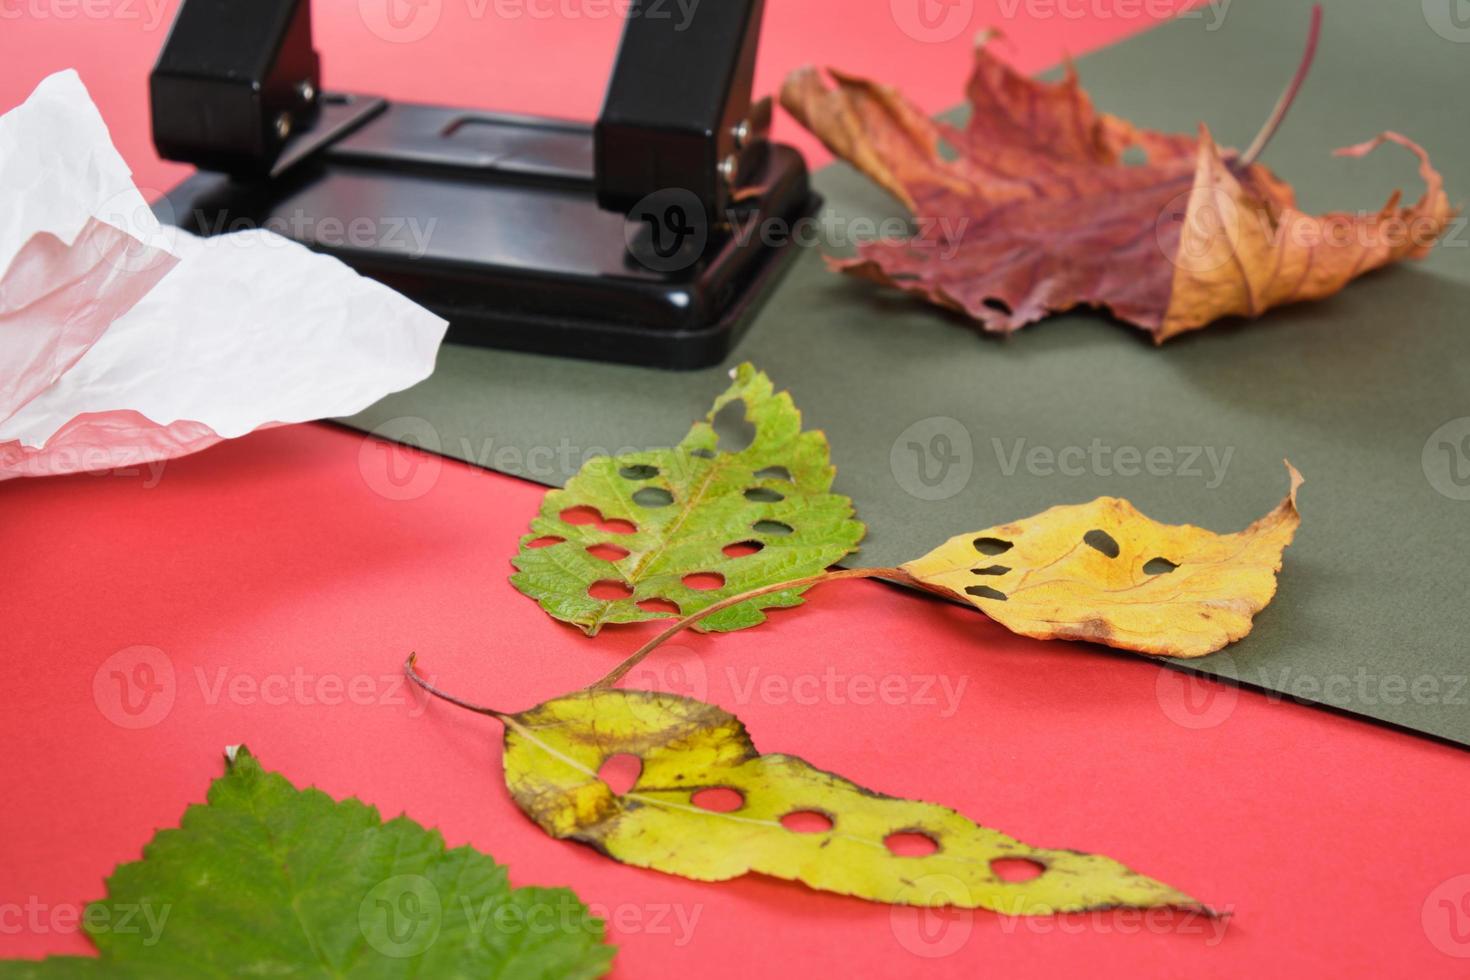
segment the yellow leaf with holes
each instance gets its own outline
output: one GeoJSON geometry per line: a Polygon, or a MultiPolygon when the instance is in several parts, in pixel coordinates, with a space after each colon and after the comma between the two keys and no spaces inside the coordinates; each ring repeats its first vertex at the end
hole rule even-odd
{"type": "Polygon", "coordinates": [[[506,724],[504,764],[508,787],[518,806],[552,837],[581,841],[624,863],[704,881],[728,880],[752,872],[801,882],[815,889],[889,903],[928,906],[950,905],[1024,915],[1116,907],[1177,907],[1214,915],[1198,900],[1103,856],[1032,847],[939,805],[881,795],[789,755],[758,753],[740,720],[716,706],[666,693],[594,688],[557,698],[523,713],[499,716],[506,724]],[[619,793],[598,775],[607,763],[630,755],[641,764],[635,780],[619,793]],[[1030,872],[1029,880],[1014,880],[1018,864],[1030,872]]]}
{"type": "Polygon", "coordinates": [[[969,602],[1015,633],[1036,638],[1085,640],[1152,655],[1196,658],[1216,651],[1250,633],[1253,618],[1273,597],[1283,554],[1301,522],[1295,499],[1303,478],[1289,463],[1290,491],[1277,508],[1239,533],[1223,535],[1189,525],[1163,525],[1143,515],[1126,500],[1104,496],[1086,504],[1054,507],[1028,519],[957,536],[923,557],[900,567],[922,587],[969,602]]]}

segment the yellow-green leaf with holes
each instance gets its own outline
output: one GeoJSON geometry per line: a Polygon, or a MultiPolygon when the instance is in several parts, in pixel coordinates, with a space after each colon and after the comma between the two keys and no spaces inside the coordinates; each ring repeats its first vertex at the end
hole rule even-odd
{"type": "Polygon", "coordinates": [[[1303,478],[1288,462],[1289,494],[1276,508],[1239,533],[1221,535],[1192,525],[1167,525],[1149,519],[1125,500],[1105,496],[1085,504],[1054,507],[1032,517],[954,537],[925,556],[901,566],[900,571],[922,587],[970,603],[1015,633],[1036,638],[1085,640],[1151,655],[1191,658],[1210,654],[1250,633],[1254,618],[1273,598],[1284,552],[1301,524],[1296,497],[1303,478]]]}
{"type": "Polygon", "coordinates": [[[1103,856],[1029,846],[940,805],[885,796],[787,755],[758,753],[740,720],[714,705],[666,693],[595,688],[560,697],[516,715],[498,715],[506,724],[504,763],[507,785],[518,806],[551,836],[584,842],[623,863],[706,881],[728,880],[753,871],[803,883],[815,889],[889,903],[928,906],[951,905],[1024,915],[1116,907],[1178,907],[1213,916],[1208,907],[1186,894],[1103,856]],[[598,775],[609,759],[630,754],[642,764],[635,781],[620,794],[598,775]],[[929,853],[915,854],[898,844],[917,838],[929,853]],[[733,798],[733,809],[705,800],[714,793],[733,798]],[[1027,865],[1033,876],[1021,881],[1007,869],[1027,865]]]}
{"type": "MultiPolygon", "coordinates": [[[[802,431],[800,415],[787,392],[774,392],[770,378],[747,363],[732,371],[733,383],[677,447],[589,460],[563,489],[549,491],[514,560],[513,584],[553,616],[595,634],[605,624],[650,620],[696,612],[718,601],[760,587],[815,574],[854,551],[864,532],[847,497],[829,492],[835,474],[826,437],[819,431],[802,431]],[[746,447],[722,446],[715,421],[734,413],[754,431],[746,447]]],[[[798,605],[801,589],[790,588],[712,614],[696,628],[714,631],[736,630],[764,622],[763,608],[798,605]]]]}

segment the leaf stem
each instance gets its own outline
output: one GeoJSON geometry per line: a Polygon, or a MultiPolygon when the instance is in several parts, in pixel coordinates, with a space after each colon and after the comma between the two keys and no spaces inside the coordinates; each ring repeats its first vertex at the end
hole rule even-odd
{"type": "Polygon", "coordinates": [[[610,688],[653,651],[669,639],[708,616],[748,600],[775,592],[808,587],[835,580],[883,577],[905,580],[909,575],[900,568],[860,568],[831,570],[803,578],[761,587],[724,599],[682,618],[646,643],[600,680],[589,686],[589,690],[610,688]]]}
{"type": "Polygon", "coordinates": [[[1280,126],[1296,98],[1313,64],[1320,37],[1323,18],[1323,5],[1317,2],[1312,9],[1309,32],[1303,56],[1296,73],[1278,101],[1272,113],[1250,146],[1239,159],[1238,165],[1242,170],[1254,163],[1280,126]]]}
{"type": "Polygon", "coordinates": [[[473,703],[442,691],[416,672],[415,667],[417,653],[409,655],[404,665],[404,672],[408,679],[433,696],[465,709],[490,716],[508,724],[508,713],[473,703]]]}

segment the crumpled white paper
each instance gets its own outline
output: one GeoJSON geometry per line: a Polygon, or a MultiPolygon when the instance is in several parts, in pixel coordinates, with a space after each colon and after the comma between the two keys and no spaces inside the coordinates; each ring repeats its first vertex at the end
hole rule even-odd
{"type": "Polygon", "coordinates": [[[351,414],[430,375],[447,323],[399,294],[331,259],[263,229],[205,238],[159,226],[110,140],[105,124],[75,71],[47,77],[25,103],[0,118],[0,479],[132,466],[190,453],[262,427],[351,414]]]}

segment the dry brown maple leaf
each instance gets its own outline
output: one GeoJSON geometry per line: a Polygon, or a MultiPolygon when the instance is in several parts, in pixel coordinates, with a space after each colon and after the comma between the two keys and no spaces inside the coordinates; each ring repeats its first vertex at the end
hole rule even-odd
{"type": "Polygon", "coordinates": [[[1455,213],[1423,149],[1395,132],[1337,153],[1359,157],[1388,140],[1417,155],[1426,192],[1414,206],[1400,207],[1397,192],[1379,213],[1308,215],[1296,210],[1292,188],[1252,160],[1283,114],[1311,59],[1317,23],[1307,58],[1262,137],[1245,156],[1218,148],[1202,125],[1198,137],[1156,133],[1095,109],[1070,63],[1063,81],[1045,84],[1017,73],[979,44],[966,92],[973,111],[964,130],[928,118],[893,89],[831,69],[832,89],[814,68],[798,69],[783,84],[781,104],[833,151],[898,198],[916,217],[919,233],[909,240],[863,243],[856,258],[827,260],[837,270],[901,290],[977,319],[988,332],[1008,333],[1050,314],[1083,305],[1102,307],[1151,333],[1156,343],[1230,315],[1256,317],[1275,305],[1330,296],[1356,276],[1396,261],[1426,255],[1455,213]],[[1144,155],[1141,164],[1124,159],[1129,150],[1144,155]],[[958,154],[946,160],[944,143],[958,154]]]}

